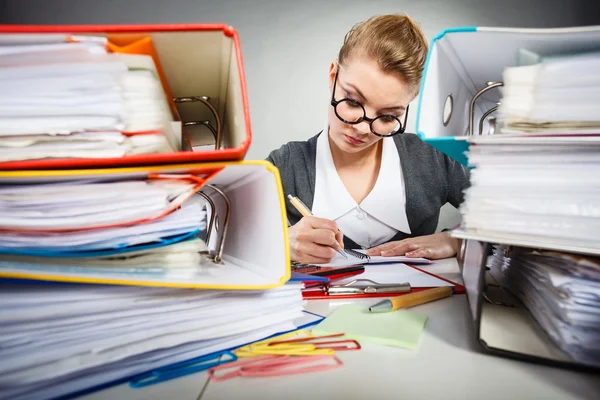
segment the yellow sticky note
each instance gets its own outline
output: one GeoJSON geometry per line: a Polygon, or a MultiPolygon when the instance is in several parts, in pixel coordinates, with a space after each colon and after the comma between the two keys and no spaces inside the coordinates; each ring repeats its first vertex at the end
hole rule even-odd
{"type": "Polygon", "coordinates": [[[427,319],[426,315],[410,311],[401,310],[385,313],[369,313],[368,307],[356,305],[345,305],[337,309],[324,320],[313,328],[313,332],[317,335],[340,333],[344,333],[346,338],[355,340],[405,348],[413,350],[417,347],[427,319]]]}

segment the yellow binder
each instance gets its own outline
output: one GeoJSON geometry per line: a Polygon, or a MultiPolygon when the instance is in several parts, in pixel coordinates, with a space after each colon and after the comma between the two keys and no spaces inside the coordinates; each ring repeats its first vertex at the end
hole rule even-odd
{"type": "Polygon", "coordinates": [[[0,260],[0,278],[27,279],[50,281],[191,288],[236,290],[240,289],[251,290],[274,288],[282,285],[290,279],[290,258],[288,246],[286,209],[278,169],[267,161],[242,161],[238,162],[226,162],[119,168],[112,169],[0,171],[0,185],[68,182],[81,179],[118,181],[136,179],[145,179],[154,174],[192,174],[200,176],[211,176],[207,184],[213,189],[203,190],[203,194],[213,206],[212,210],[217,217],[207,245],[214,250],[212,255],[215,260],[206,263],[195,274],[184,276],[173,273],[122,273],[81,268],[67,269],[48,268],[41,265],[17,265],[0,260]],[[222,261],[218,253],[222,251],[222,261]]]}

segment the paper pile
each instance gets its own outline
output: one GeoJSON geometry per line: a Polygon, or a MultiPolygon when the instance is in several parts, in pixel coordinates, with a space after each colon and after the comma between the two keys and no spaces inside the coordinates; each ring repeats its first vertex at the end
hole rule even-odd
{"type": "Polygon", "coordinates": [[[575,362],[592,366],[600,366],[600,260],[592,257],[584,257],[566,253],[547,251],[540,252],[522,248],[512,248],[507,258],[506,246],[495,246],[491,265],[492,272],[500,284],[521,300],[542,329],[559,349],[575,362]]]}
{"type": "Polygon", "coordinates": [[[55,37],[51,42],[34,43],[19,36],[9,37],[0,41],[0,138],[0,162],[52,158],[107,158],[135,154],[175,151],[178,147],[177,134],[172,131],[169,104],[152,58],[146,55],[109,53],[106,49],[107,39],[100,37],[78,37],[75,42],[66,42],[64,37],[55,37]]]}
{"type": "Polygon", "coordinates": [[[302,310],[301,284],[289,284],[274,290],[234,292],[168,288],[42,283],[28,284],[0,284],[0,301],[3,305],[0,316],[0,398],[21,399],[49,399],[117,381],[175,363],[253,342],[280,332],[290,331],[308,322],[302,310]]]}

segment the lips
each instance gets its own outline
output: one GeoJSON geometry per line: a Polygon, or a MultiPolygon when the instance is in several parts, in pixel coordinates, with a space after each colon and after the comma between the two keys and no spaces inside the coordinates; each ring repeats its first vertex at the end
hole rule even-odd
{"type": "Polygon", "coordinates": [[[364,143],[364,141],[360,140],[348,135],[344,135],[347,141],[352,144],[357,145],[365,144],[364,143]]]}

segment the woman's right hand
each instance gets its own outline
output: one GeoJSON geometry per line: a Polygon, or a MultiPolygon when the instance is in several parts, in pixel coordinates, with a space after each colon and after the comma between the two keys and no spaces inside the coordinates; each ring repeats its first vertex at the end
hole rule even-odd
{"type": "Polygon", "coordinates": [[[322,264],[330,262],[336,253],[336,249],[343,249],[343,235],[338,229],[337,224],[331,220],[310,216],[302,218],[299,222],[288,229],[291,255],[291,259],[295,261],[314,264],[322,264]]]}

